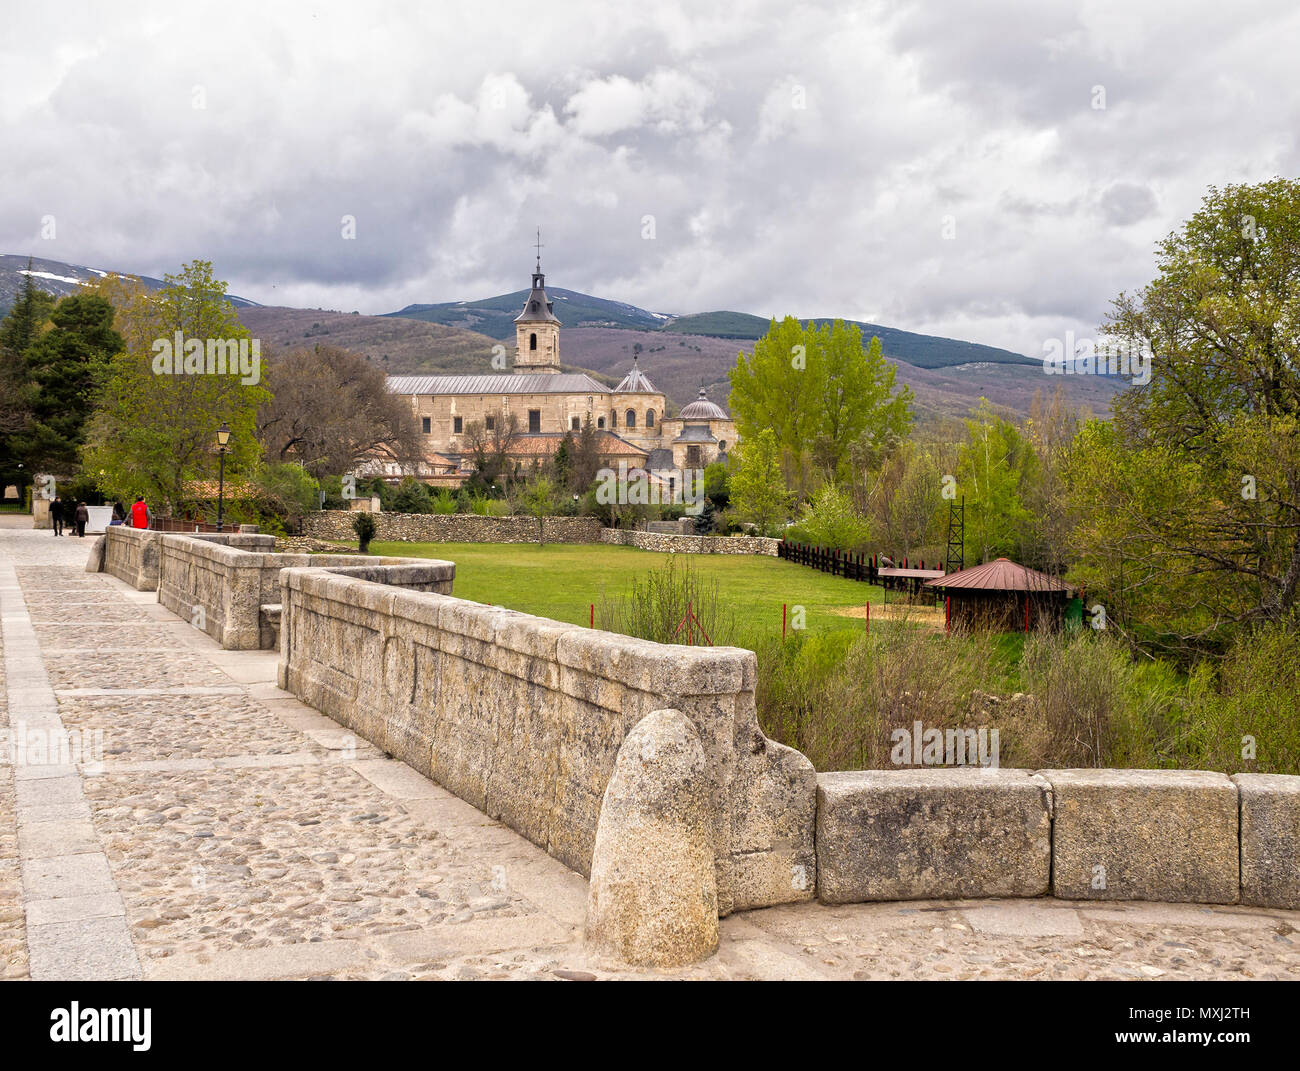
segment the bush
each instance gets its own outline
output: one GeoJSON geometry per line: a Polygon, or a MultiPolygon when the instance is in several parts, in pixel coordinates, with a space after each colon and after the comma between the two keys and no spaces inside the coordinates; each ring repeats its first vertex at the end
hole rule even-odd
{"type": "Polygon", "coordinates": [[[274,517],[298,517],[317,508],[319,500],[320,484],[299,465],[292,463],[275,463],[262,466],[253,481],[261,505],[266,509],[265,519],[259,523],[268,523],[274,517]]]}
{"type": "Polygon", "coordinates": [[[438,515],[448,515],[458,513],[459,500],[445,487],[430,497],[431,512],[438,515]]]}
{"type": "Polygon", "coordinates": [[[848,494],[833,484],[827,484],[818,494],[814,502],[806,506],[803,516],[785,532],[785,539],[841,550],[857,552],[870,550],[871,528],[869,522],[857,513],[848,494]]]}
{"type": "Polygon", "coordinates": [[[352,527],[359,540],[359,549],[361,553],[368,553],[370,544],[374,538],[377,530],[377,525],[373,515],[368,512],[358,512],[353,515],[352,527]]]}
{"type": "Polygon", "coordinates": [[[797,632],[783,643],[776,637],[766,637],[759,643],[757,696],[760,724],[770,737],[804,752],[819,770],[896,768],[891,761],[892,733],[899,728],[911,731],[918,720],[927,728],[979,727],[984,710],[976,700],[998,660],[994,638],[986,633],[964,632],[938,633],[905,619],[873,624],[869,635],[840,631],[813,636],[797,632]]]}
{"type": "Polygon", "coordinates": [[[409,477],[403,480],[396,491],[384,505],[385,509],[393,512],[413,514],[427,514],[435,512],[428,488],[418,480],[409,477]]]}

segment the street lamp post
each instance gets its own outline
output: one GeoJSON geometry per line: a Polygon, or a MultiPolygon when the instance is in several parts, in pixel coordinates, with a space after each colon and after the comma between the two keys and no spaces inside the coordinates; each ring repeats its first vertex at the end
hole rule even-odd
{"type": "Polygon", "coordinates": [[[217,438],[219,457],[219,491],[217,529],[219,533],[223,531],[224,479],[224,458],[226,454],[231,433],[227,423],[223,422],[217,432],[217,438]]]}

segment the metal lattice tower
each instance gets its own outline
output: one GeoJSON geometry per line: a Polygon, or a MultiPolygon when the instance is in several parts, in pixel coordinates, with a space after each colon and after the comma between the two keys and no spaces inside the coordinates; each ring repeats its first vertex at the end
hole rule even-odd
{"type": "Polygon", "coordinates": [[[945,564],[945,573],[952,573],[964,569],[964,495],[959,506],[955,501],[950,501],[950,506],[945,564]]]}

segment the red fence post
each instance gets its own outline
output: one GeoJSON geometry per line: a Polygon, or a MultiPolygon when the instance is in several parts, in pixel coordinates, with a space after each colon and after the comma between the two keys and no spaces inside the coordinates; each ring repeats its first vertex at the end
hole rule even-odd
{"type": "Polygon", "coordinates": [[[594,630],[594,604],[590,604],[590,627],[594,630]]]}

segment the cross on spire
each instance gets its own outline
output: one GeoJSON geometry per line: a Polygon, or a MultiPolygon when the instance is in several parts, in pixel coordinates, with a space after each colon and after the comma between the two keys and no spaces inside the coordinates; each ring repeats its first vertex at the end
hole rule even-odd
{"type": "Polygon", "coordinates": [[[536,244],[537,250],[537,262],[538,270],[540,270],[540,251],[543,246],[540,240],[540,226],[537,230],[537,240],[536,244]]]}

